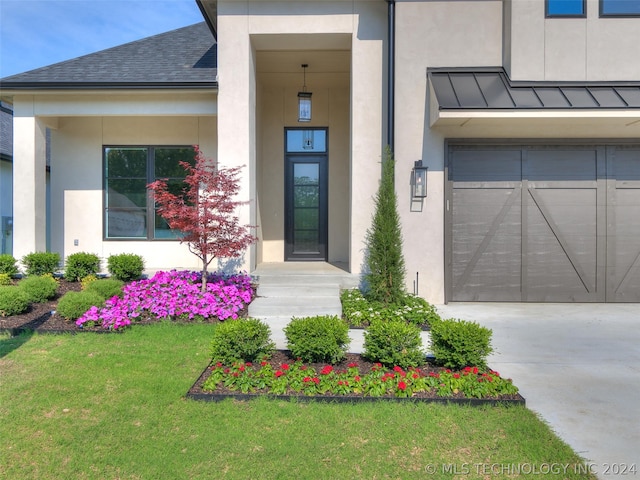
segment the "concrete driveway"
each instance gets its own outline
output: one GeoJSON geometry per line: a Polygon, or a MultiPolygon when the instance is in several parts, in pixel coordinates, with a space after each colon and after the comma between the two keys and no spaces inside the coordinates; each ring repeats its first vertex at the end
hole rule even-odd
{"type": "Polygon", "coordinates": [[[613,478],[627,466],[635,464],[637,472],[634,476],[631,472],[619,478],[640,478],[640,304],[544,304],[455,303],[437,306],[442,318],[458,318],[475,321],[493,330],[493,346],[495,351],[489,359],[490,366],[505,376],[512,378],[526,399],[528,407],[539,414],[559,436],[592,465],[592,470],[601,478],[613,478]]]}

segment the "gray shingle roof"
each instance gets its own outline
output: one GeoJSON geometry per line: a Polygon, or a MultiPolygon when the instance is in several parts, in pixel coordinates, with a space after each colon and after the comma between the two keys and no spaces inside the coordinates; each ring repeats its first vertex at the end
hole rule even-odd
{"type": "Polygon", "coordinates": [[[0,79],[0,87],[5,89],[116,88],[216,87],[217,57],[216,42],[206,22],[196,24],[52,65],[0,79]]]}
{"type": "Polygon", "coordinates": [[[429,69],[428,75],[435,92],[440,110],[515,109],[633,109],[640,108],[640,82],[517,82],[511,81],[505,71],[501,68],[485,69],[481,68],[471,69],[439,69],[429,69]]]}

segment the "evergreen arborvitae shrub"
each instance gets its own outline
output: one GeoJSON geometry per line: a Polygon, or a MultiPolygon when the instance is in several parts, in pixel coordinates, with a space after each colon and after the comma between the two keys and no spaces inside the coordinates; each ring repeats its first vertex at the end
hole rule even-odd
{"type": "Polygon", "coordinates": [[[387,367],[399,366],[403,368],[416,367],[423,364],[426,358],[425,353],[421,350],[422,340],[419,327],[401,320],[378,321],[373,323],[364,333],[364,357],[373,362],[378,362],[387,367]]]}
{"type": "Polygon", "coordinates": [[[397,208],[397,199],[394,186],[394,160],[390,150],[387,146],[382,164],[382,177],[375,200],[375,211],[370,228],[367,232],[366,239],[367,248],[366,261],[367,272],[365,274],[366,290],[366,297],[371,301],[377,301],[387,305],[394,303],[401,303],[404,297],[405,281],[405,267],[402,249],[402,235],[400,225],[400,219],[397,208]]]}
{"type": "Polygon", "coordinates": [[[16,259],[12,255],[8,254],[0,254],[0,274],[6,274],[10,277],[12,277],[18,273],[18,269],[16,265],[16,259]]]}
{"type": "Polygon", "coordinates": [[[68,256],[65,265],[64,279],[74,282],[79,281],[87,276],[92,274],[94,275],[98,273],[100,269],[100,260],[98,256],[94,254],[85,252],[79,252],[68,256]]]}
{"type": "Polygon", "coordinates": [[[237,361],[253,362],[272,355],[276,345],[270,339],[270,327],[257,319],[237,319],[235,320],[227,320],[216,325],[210,347],[210,351],[213,362],[220,362],[229,365],[237,361]]]}
{"type": "Polygon", "coordinates": [[[109,256],[107,262],[107,268],[109,272],[114,278],[127,282],[139,279],[142,275],[144,268],[144,262],[141,256],[134,254],[119,254],[109,256]]]}
{"type": "Polygon", "coordinates": [[[0,317],[5,316],[10,316],[20,314],[26,311],[29,307],[30,303],[26,294],[18,286],[0,286],[0,317]]]}
{"type": "Polygon", "coordinates": [[[122,289],[124,282],[117,279],[114,278],[110,279],[100,279],[89,283],[86,287],[84,291],[89,291],[97,293],[105,300],[112,298],[113,296],[117,296],[122,297],[123,293],[122,289]]]}
{"type": "Polygon", "coordinates": [[[18,287],[26,294],[30,302],[40,303],[45,302],[55,297],[58,287],[58,282],[49,274],[41,276],[29,276],[23,279],[18,283],[18,287]]]}
{"type": "Polygon", "coordinates": [[[79,318],[93,306],[101,307],[104,303],[104,299],[100,295],[95,292],[87,291],[82,291],[78,292],[74,291],[69,291],[62,296],[58,302],[57,311],[61,316],[69,320],[75,320],[79,318]]]}
{"type": "Polygon", "coordinates": [[[304,362],[328,362],[333,364],[338,363],[346,357],[346,350],[350,340],[348,334],[348,326],[346,322],[336,316],[313,316],[315,317],[295,318],[283,329],[293,358],[300,358],[304,362]]]}
{"type": "Polygon", "coordinates": [[[40,276],[48,274],[52,274],[59,268],[60,256],[57,252],[33,252],[26,255],[21,259],[25,267],[27,275],[35,275],[40,276]]]}
{"type": "Polygon", "coordinates": [[[476,366],[480,368],[486,368],[487,357],[493,350],[491,343],[492,330],[474,322],[456,319],[448,319],[431,322],[431,344],[436,362],[448,368],[459,369],[468,366],[476,366]]]}

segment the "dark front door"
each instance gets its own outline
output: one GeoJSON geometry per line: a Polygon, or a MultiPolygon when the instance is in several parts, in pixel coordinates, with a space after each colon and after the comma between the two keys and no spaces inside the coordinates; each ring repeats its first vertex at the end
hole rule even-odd
{"type": "Polygon", "coordinates": [[[310,155],[286,154],[285,202],[285,260],[290,261],[299,261],[314,260],[325,261],[327,257],[327,159],[326,155],[310,155]]]}

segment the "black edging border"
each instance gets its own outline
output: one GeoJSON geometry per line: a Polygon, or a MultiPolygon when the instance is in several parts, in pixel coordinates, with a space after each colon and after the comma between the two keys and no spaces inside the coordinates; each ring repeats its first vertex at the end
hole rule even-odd
{"type": "Polygon", "coordinates": [[[371,403],[375,402],[418,403],[451,404],[478,407],[487,405],[492,406],[512,406],[517,405],[526,407],[526,400],[518,393],[518,399],[491,399],[439,397],[434,398],[414,397],[400,397],[384,396],[376,397],[354,396],[320,395],[292,395],[258,394],[225,394],[191,393],[210,366],[207,366],[200,376],[195,381],[185,396],[188,399],[207,402],[219,402],[229,399],[240,401],[247,401],[264,397],[269,399],[299,402],[340,403],[371,403]]]}

